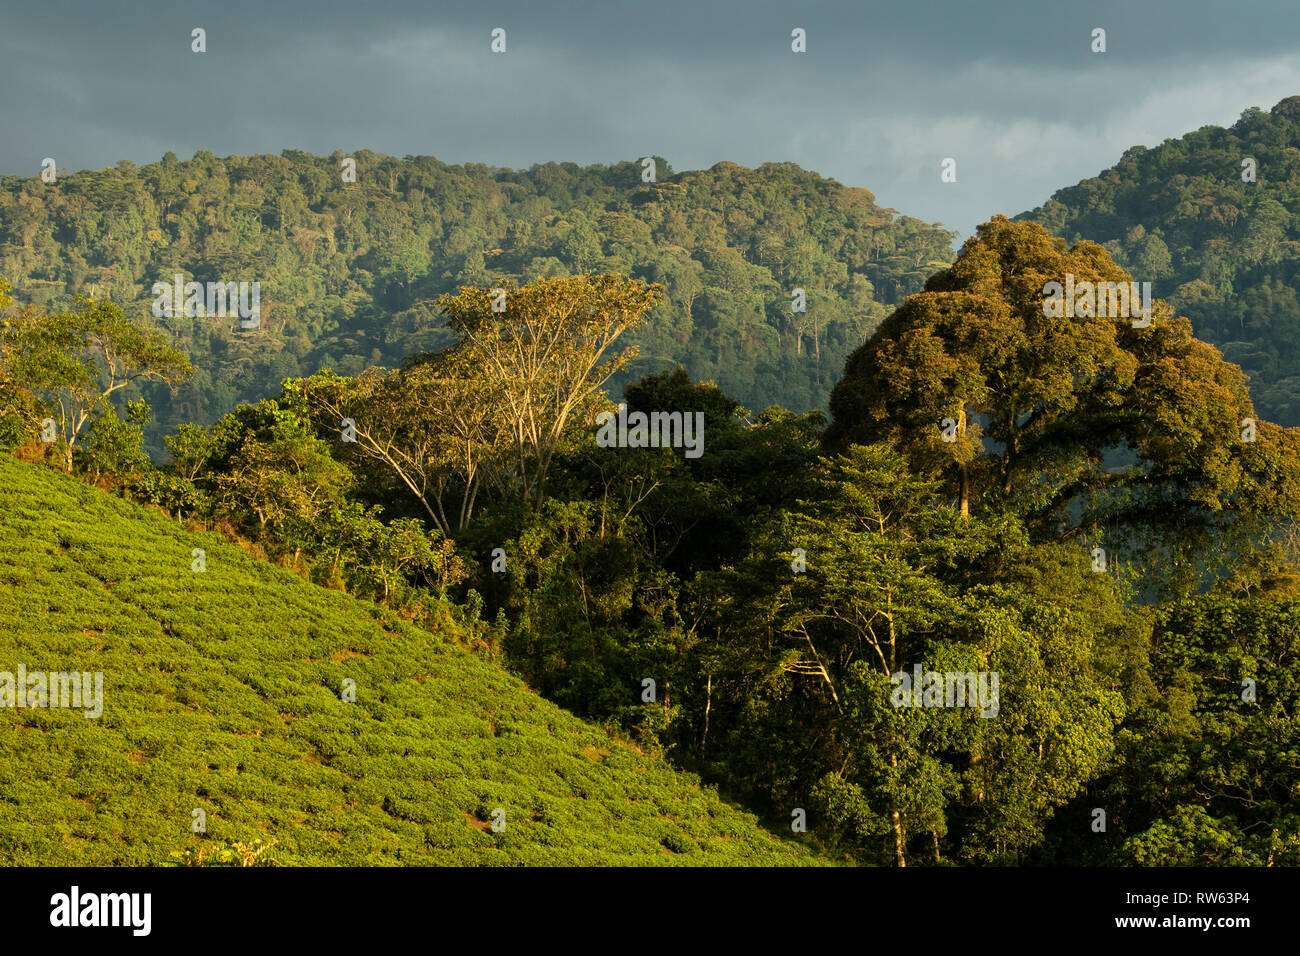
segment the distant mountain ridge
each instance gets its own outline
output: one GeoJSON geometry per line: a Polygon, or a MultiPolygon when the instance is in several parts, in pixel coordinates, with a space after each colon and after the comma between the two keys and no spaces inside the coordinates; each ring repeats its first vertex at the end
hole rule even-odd
{"type": "Polygon", "coordinates": [[[619,272],[665,284],[666,300],[630,342],[642,350],[625,380],[681,363],[696,380],[713,380],[748,407],[822,408],[847,356],[893,308],[952,258],[952,233],[877,205],[872,194],[784,163],[749,169],[724,161],[707,170],[675,173],[666,161],[654,157],[654,182],[643,161],[600,166],[548,163],[524,171],[449,165],[427,156],[398,159],[364,151],[320,157],[288,149],[281,155],[219,158],[204,150],[185,162],[169,153],[158,163],[65,174],[48,184],[37,178],[0,178],[0,269],[23,301],[56,302],[83,291],[146,311],[153,305],[152,285],[181,275],[200,282],[259,281],[263,321],[257,330],[240,329],[238,319],[168,317],[161,320],[199,369],[175,394],[149,391],[161,430],[183,420],[211,421],[237,404],[277,392],[280,380],[330,366],[347,375],[374,364],[396,366],[408,354],[443,344],[432,299],[457,287],[578,272],[619,272]],[[355,162],[355,182],[344,182],[348,158],[355,162]]]}
{"type": "Polygon", "coordinates": [[[1267,112],[1250,107],[1231,128],[1208,126],[1149,149],[1138,145],[1126,151],[1117,164],[1099,175],[1058,191],[1044,204],[1015,218],[1037,221],[1072,244],[1084,238],[1100,243],[1135,279],[1153,282],[1156,296],[1167,300],[1192,321],[1197,337],[1216,345],[1251,377],[1251,395],[1257,410],[1269,419],[1288,426],[1300,425],[1300,95],[1284,99],[1267,112]]]}

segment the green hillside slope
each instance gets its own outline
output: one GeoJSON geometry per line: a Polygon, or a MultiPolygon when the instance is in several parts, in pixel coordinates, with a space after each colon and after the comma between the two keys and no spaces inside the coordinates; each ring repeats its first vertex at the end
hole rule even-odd
{"type": "Polygon", "coordinates": [[[231,545],[52,472],[0,455],[0,670],[103,672],[103,711],[97,720],[67,708],[0,708],[0,864],[160,864],[208,848],[276,841],[269,855],[284,864],[799,864],[816,860],[801,845],[780,839],[664,763],[638,754],[527,690],[517,679],[439,636],[412,627],[373,605],[316,587],[231,545]],[[206,834],[190,832],[195,809],[206,813],[206,834]],[[192,570],[194,548],[206,549],[206,571],[192,570]],[[345,679],[355,680],[355,703],[340,699],[345,679]],[[491,830],[495,809],[504,810],[504,831],[491,830]]]}

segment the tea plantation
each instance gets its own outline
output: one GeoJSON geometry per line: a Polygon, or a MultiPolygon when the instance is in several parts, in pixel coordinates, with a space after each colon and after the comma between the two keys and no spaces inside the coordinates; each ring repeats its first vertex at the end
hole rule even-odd
{"type": "Polygon", "coordinates": [[[821,862],[799,843],[780,838],[664,762],[640,754],[530,692],[519,680],[452,642],[456,626],[449,617],[442,635],[414,628],[376,606],[318,587],[235,546],[40,467],[0,456],[0,670],[103,672],[103,716],[91,720],[80,709],[0,707],[0,865],[163,865],[234,857],[233,846],[268,848],[261,861],[290,865],[783,865],[821,862]],[[206,569],[192,570],[194,548],[206,550],[206,569]],[[342,699],[348,679],[355,682],[355,702],[342,699]],[[201,809],[206,832],[191,829],[201,809]]]}

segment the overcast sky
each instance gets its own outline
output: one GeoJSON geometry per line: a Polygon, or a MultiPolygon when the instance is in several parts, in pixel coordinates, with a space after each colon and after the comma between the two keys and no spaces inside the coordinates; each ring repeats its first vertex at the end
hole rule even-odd
{"type": "Polygon", "coordinates": [[[1092,0],[1086,5],[1063,0],[748,2],[677,0],[338,2],[55,1],[8,4],[0,30],[0,173],[36,175],[44,156],[71,170],[156,161],[168,149],[185,158],[204,148],[218,155],[368,149],[393,155],[431,154],[444,161],[522,167],[553,160],[592,165],[661,154],[678,170],[706,168],[724,159],[750,166],[789,160],[845,183],[870,189],[885,206],[967,233],[996,212],[1014,214],[1042,203],[1056,189],[1101,172],[1133,144],[1153,145],[1205,125],[1230,125],[1247,106],[1269,107],[1300,90],[1300,11],[1295,0],[1092,0]],[[957,183],[940,183],[943,158],[957,160],[957,183]],[[206,29],[207,53],[190,51],[194,27],[206,29]],[[806,30],[807,53],[791,52],[791,30],[806,30]],[[506,30],[506,53],[491,53],[491,31],[506,30]],[[1106,53],[1090,51],[1095,27],[1106,29],[1106,53]]]}

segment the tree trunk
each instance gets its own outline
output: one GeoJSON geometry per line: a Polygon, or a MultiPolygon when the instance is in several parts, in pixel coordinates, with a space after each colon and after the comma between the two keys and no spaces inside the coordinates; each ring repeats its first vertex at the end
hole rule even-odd
{"type": "MultiPolygon", "coordinates": [[[[969,508],[970,488],[968,468],[963,462],[960,466],[960,513],[963,518],[969,517],[969,508]]],[[[958,430],[960,438],[964,441],[967,425],[967,419],[964,401],[959,409],[958,430]]]]}
{"type": "Polygon", "coordinates": [[[1006,455],[1004,459],[1004,477],[1003,494],[1009,496],[1012,489],[1012,477],[1013,463],[1018,452],[1019,435],[1016,426],[1016,417],[1013,411],[1009,424],[1010,439],[1006,455]]]}
{"type": "MultiPolygon", "coordinates": [[[[904,837],[900,813],[896,807],[891,811],[891,820],[895,846],[896,862],[899,867],[906,867],[904,848],[904,837]]],[[[891,755],[891,764],[896,770],[897,766],[897,755],[891,755]]]]}
{"type": "Polygon", "coordinates": [[[904,851],[904,842],[900,812],[896,809],[891,812],[892,827],[894,836],[896,859],[897,866],[902,867],[906,866],[904,851]]]}
{"type": "Polygon", "coordinates": [[[704,722],[702,739],[701,744],[701,752],[707,744],[707,737],[709,726],[709,718],[711,707],[711,672],[708,676],[706,690],[706,705],[704,713],[704,722]]]}

